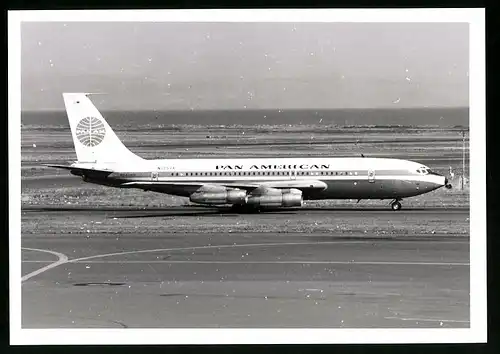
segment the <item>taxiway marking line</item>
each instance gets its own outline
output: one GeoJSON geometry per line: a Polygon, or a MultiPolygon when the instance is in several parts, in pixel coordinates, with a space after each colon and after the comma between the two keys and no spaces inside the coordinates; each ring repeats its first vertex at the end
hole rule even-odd
{"type": "Polygon", "coordinates": [[[444,322],[457,323],[470,323],[470,321],[468,320],[452,320],[440,319],[420,318],[412,318],[392,317],[383,317],[386,319],[396,319],[406,321],[412,321],[431,322],[441,322],[446,323],[444,322]]]}
{"type": "MultiPolygon", "coordinates": [[[[346,243],[352,244],[363,243],[369,243],[374,241],[363,241],[342,241],[314,242],[270,243],[242,244],[211,245],[176,248],[167,248],[129,251],[110,253],[72,259],[61,253],[49,250],[26,248],[21,249],[49,253],[57,256],[59,260],[22,277],[21,280],[23,282],[37,275],[63,264],[70,263],[80,263],[84,261],[89,261],[94,259],[117,256],[146,253],[183,251],[188,250],[214,249],[231,248],[254,247],[286,246],[307,245],[320,245],[346,243]]],[[[429,262],[425,263],[419,262],[412,263],[408,261],[407,265],[439,265],[444,266],[461,265],[465,266],[470,263],[441,263],[429,262]]],[[[343,262],[328,261],[324,262],[317,262],[319,264],[363,264],[360,262],[343,262]]],[[[393,265],[403,265],[405,262],[379,262],[378,264],[393,265]]],[[[195,263],[192,261],[160,261],[164,263],[195,263]]],[[[316,262],[312,261],[306,262],[300,261],[296,264],[312,264],[316,262]]],[[[205,263],[226,263],[231,264],[231,262],[206,261],[205,263]]],[[[249,264],[248,261],[236,261],[232,264],[243,263],[249,264]]],[[[279,261],[263,262],[262,264],[278,263],[279,261]]],[[[377,264],[373,262],[365,262],[365,264],[377,264]]],[[[155,263],[151,261],[141,263],[155,263]]],[[[124,263],[122,260],[115,263],[124,263]]],[[[291,262],[282,261],[285,264],[291,262]]],[[[114,261],[108,261],[109,264],[114,261]]],[[[197,262],[202,264],[202,261],[197,262]]]]}
{"type": "MultiPolygon", "coordinates": [[[[81,260],[83,261],[70,261],[66,263],[83,264],[177,264],[175,263],[184,264],[349,264],[372,265],[415,265],[458,266],[470,266],[470,263],[460,262],[419,262],[397,261],[271,261],[273,260],[265,261],[219,261],[215,260],[211,261],[169,260],[113,260],[109,261],[103,260],[102,261],[96,260],[87,261],[81,260]]],[[[50,261],[32,260],[25,260],[21,263],[51,263],[50,261]]]]}
{"type": "Polygon", "coordinates": [[[409,262],[375,261],[207,261],[171,260],[173,261],[165,260],[129,260],[122,260],[124,261],[117,260],[105,261],[107,260],[87,261],[84,260],[80,261],[71,261],[68,263],[81,264],[332,264],[347,265],[351,264],[356,265],[416,265],[439,266],[469,266],[469,263],[453,262],[409,262]]]}
{"type": "Polygon", "coordinates": [[[37,275],[49,270],[62,264],[67,263],[69,259],[68,258],[67,256],[61,253],[49,250],[40,249],[26,248],[21,248],[24,250],[35,251],[53,254],[54,255],[58,257],[58,261],[52,263],[48,265],[30,273],[26,275],[21,278],[21,282],[23,282],[37,275]]]}
{"type": "Polygon", "coordinates": [[[245,244],[237,244],[215,245],[197,246],[177,248],[167,248],[157,249],[141,250],[118,252],[91,256],[78,258],[67,261],[70,263],[85,261],[98,258],[126,255],[132,254],[149,253],[176,251],[192,250],[232,248],[253,247],[285,246],[308,245],[317,245],[334,244],[347,243],[351,244],[362,243],[369,243],[374,241],[329,241],[325,242],[305,242],[267,243],[245,244]]]}

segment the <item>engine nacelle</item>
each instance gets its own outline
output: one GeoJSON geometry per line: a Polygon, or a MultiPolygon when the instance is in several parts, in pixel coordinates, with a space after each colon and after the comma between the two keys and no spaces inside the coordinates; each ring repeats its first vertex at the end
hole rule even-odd
{"type": "Polygon", "coordinates": [[[245,204],[247,200],[247,195],[246,191],[234,189],[235,190],[224,190],[204,191],[196,192],[190,195],[190,200],[192,202],[202,204],[245,204]]]}
{"type": "Polygon", "coordinates": [[[247,204],[250,205],[268,207],[285,207],[302,206],[303,201],[302,196],[302,192],[297,189],[286,189],[282,190],[276,190],[277,192],[272,191],[271,193],[267,193],[259,195],[250,195],[248,198],[247,204]]]}

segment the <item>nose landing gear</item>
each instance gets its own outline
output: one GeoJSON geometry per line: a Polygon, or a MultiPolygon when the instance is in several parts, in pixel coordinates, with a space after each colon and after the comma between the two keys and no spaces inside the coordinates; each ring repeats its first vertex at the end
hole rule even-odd
{"type": "Polygon", "coordinates": [[[402,199],[395,199],[392,203],[391,201],[391,206],[392,210],[397,211],[401,209],[402,207],[401,203],[399,201],[402,199]]]}

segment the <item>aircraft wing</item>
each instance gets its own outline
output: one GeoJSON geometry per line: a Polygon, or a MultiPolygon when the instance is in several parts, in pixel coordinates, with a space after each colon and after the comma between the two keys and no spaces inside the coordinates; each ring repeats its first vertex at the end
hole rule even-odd
{"type": "Polygon", "coordinates": [[[318,180],[284,180],[279,181],[267,181],[248,183],[234,182],[223,184],[221,185],[232,188],[237,188],[247,190],[252,190],[258,188],[264,188],[262,187],[281,189],[294,188],[302,190],[323,190],[327,188],[326,183],[318,180]]]}
{"type": "Polygon", "coordinates": [[[190,189],[198,188],[207,185],[241,189],[246,190],[250,192],[258,188],[266,187],[269,188],[283,189],[288,188],[294,188],[302,190],[324,190],[327,186],[324,182],[317,180],[288,180],[286,181],[239,182],[234,182],[204,183],[199,181],[197,182],[173,182],[151,181],[142,181],[126,182],[121,185],[123,186],[138,187],[150,187],[157,186],[174,187],[190,189]]]}
{"type": "MultiPolygon", "coordinates": [[[[303,191],[308,190],[323,190],[327,188],[326,183],[318,180],[279,180],[277,181],[230,181],[226,182],[222,181],[219,182],[205,183],[201,181],[188,182],[160,181],[133,181],[120,184],[123,187],[131,187],[151,189],[155,187],[167,187],[194,191],[205,185],[216,186],[246,190],[248,193],[258,188],[271,188],[280,189],[295,188],[303,191]]],[[[70,171],[74,175],[92,177],[106,177],[114,171],[103,166],[97,166],[94,164],[87,166],[81,164],[77,165],[69,165],[47,164],[44,166],[55,168],[65,169],[70,171]]]]}

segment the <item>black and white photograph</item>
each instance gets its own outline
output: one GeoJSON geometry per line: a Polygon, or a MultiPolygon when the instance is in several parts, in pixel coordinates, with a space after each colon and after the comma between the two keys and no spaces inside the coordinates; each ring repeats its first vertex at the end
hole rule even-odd
{"type": "Polygon", "coordinates": [[[486,342],[486,253],[484,9],[262,10],[221,10],[9,11],[9,100],[10,308],[11,344],[342,343],[486,342]]]}

